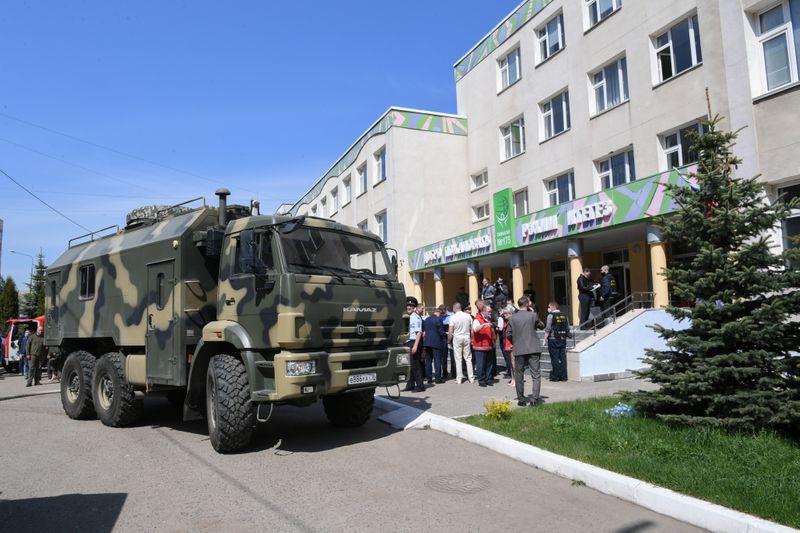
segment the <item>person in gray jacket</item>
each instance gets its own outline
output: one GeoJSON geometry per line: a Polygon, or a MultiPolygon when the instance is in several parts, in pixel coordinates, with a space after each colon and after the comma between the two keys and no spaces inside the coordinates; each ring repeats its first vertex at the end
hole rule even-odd
{"type": "Polygon", "coordinates": [[[524,394],[524,373],[526,366],[530,369],[533,387],[530,404],[535,405],[543,403],[540,397],[541,378],[540,369],[540,362],[542,350],[542,344],[536,332],[537,328],[542,330],[545,326],[531,306],[528,298],[523,297],[518,300],[519,311],[510,317],[506,334],[511,340],[513,346],[512,353],[514,360],[515,383],[519,406],[526,406],[528,402],[524,394]]]}

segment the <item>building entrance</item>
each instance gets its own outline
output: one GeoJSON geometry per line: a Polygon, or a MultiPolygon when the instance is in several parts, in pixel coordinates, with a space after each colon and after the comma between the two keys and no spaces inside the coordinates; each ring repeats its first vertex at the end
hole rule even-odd
{"type": "Polygon", "coordinates": [[[626,298],[631,292],[631,278],[629,257],[627,248],[622,250],[616,251],[603,254],[603,264],[609,266],[610,273],[614,276],[617,284],[617,289],[620,294],[619,300],[626,298]]]}
{"type": "MultiPolygon", "coordinates": [[[[558,303],[560,309],[565,315],[570,316],[570,288],[571,286],[566,261],[553,261],[551,264],[551,291],[552,299],[558,303]]],[[[549,302],[541,302],[538,311],[546,315],[547,306],[549,302]]]]}

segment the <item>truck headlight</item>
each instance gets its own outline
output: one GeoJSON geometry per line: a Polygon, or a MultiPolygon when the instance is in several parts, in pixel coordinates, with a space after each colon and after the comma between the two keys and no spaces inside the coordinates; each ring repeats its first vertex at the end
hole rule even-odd
{"type": "Polygon", "coordinates": [[[287,362],[286,372],[288,376],[292,377],[316,374],[316,363],[315,359],[310,361],[291,361],[287,362]]]}
{"type": "Polygon", "coordinates": [[[397,355],[397,365],[400,366],[406,366],[410,364],[410,354],[406,353],[402,353],[397,355]]]}

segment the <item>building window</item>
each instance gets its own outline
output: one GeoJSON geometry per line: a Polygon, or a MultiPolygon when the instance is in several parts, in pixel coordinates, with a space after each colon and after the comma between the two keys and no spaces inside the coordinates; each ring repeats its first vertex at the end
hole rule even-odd
{"type": "Polygon", "coordinates": [[[633,149],[629,150],[599,161],[596,164],[601,183],[603,190],[634,181],[636,179],[633,149]]]}
{"type": "Polygon", "coordinates": [[[342,206],[344,206],[350,203],[352,198],[351,179],[350,175],[349,175],[343,179],[342,184],[343,182],[342,206]]]}
{"type": "Polygon", "coordinates": [[[501,128],[502,150],[502,154],[503,160],[507,160],[520,154],[525,151],[525,131],[524,116],[501,128]]]}
{"type": "Polygon", "coordinates": [[[386,150],[387,149],[383,148],[376,153],[374,155],[376,170],[375,184],[379,183],[386,180],[387,176],[386,159],[386,150]]]}
{"type": "Polygon", "coordinates": [[[375,215],[376,225],[376,233],[384,242],[388,242],[388,228],[387,215],[386,211],[384,211],[375,215]]]}
{"type": "Polygon", "coordinates": [[[95,295],[95,266],[91,264],[80,267],[80,288],[79,299],[92,299],[95,295]]]}
{"type": "Polygon", "coordinates": [[[367,164],[365,163],[357,169],[359,181],[359,196],[365,194],[368,188],[368,179],[367,164]]]}
{"type": "Polygon", "coordinates": [[[488,219],[490,215],[489,206],[488,202],[477,206],[473,206],[473,215],[472,219],[473,223],[482,221],[488,219]]]}
{"type": "Polygon", "coordinates": [[[330,212],[331,216],[337,213],[339,209],[338,187],[331,190],[331,208],[330,212]]]}
{"type": "Polygon", "coordinates": [[[327,210],[327,199],[323,197],[320,202],[320,215],[323,217],[327,217],[329,216],[329,212],[327,210]]]}
{"type": "Polygon", "coordinates": [[[470,177],[471,187],[471,191],[475,191],[488,185],[488,171],[485,170],[477,174],[475,174],[470,177]]]}
{"type": "MultiPolygon", "coordinates": [[[[800,236],[800,209],[795,209],[783,223],[784,249],[794,248],[798,246],[797,242],[792,239],[800,236]]],[[[778,190],[778,194],[782,197],[782,201],[789,202],[800,196],[800,184],[795,184],[778,190]]],[[[789,268],[796,269],[800,268],[800,261],[791,261],[788,265],[789,268]]]]}
{"type": "Polygon", "coordinates": [[[514,193],[514,216],[517,218],[529,213],[528,194],[528,189],[526,188],[521,190],[514,193]]]}
{"type": "Polygon", "coordinates": [[[542,140],[546,140],[567,130],[570,128],[569,98],[567,90],[546,102],[540,104],[542,119],[542,140]]]}
{"type": "Polygon", "coordinates": [[[564,48],[565,42],[563,23],[563,14],[558,14],[536,30],[537,39],[539,44],[537,63],[541,63],[549,58],[557,52],[564,48]]]}
{"type": "Polygon", "coordinates": [[[656,37],[655,42],[656,49],[655,53],[659,71],[659,81],[663,82],[684,71],[702,62],[702,56],[697,15],[693,15],[673,26],[666,32],[656,37]]]}
{"type": "Polygon", "coordinates": [[[357,224],[357,227],[361,230],[367,232],[365,231],[369,231],[368,228],[368,222],[367,220],[363,220],[357,224]]]}
{"type": "Polygon", "coordinates": [[[595,113],[600,113],[629,100],[626,58],[624,57],[615,61],[596,72],[591,75],[592,85],[595,97],[595,113]]]}
{"type": "Polygon", "coordinates": [[[588,15],[589,28],[593,27],[622,7],[622,0],[586,0],[586,4],[588,15]]]}
{"type": "Polygon", "coordinates": [[[317,206],[316,204],[311,206],[311,212],[312,216],[316,216],[317,214],[317,206]]]}
{"type": "Polygon", "coordinates": [[[800,68],[800,0],[784,0],[777,5],[759,14],[756,21],[757,29],[763,62],[765,87],[768,92],[791,83],[798,81],[798,68],[800,68]]]}
{"type": "Polygon", "coordinates": [[[505,89],[520,79],[521,75],[520,62],[520,49],[517,48],[498,61],[499,73],[499,90],[505,89]]]}
{"type": "Polygon", "coordinates": [[[693,148],[695,140],[692,138],[692,134],[702,135],[708,131],[708,127],[700,123],[695,123],[678,130],[665,134],[661,136],[663,151],[665,157],[667,170],[696,162],[698,159],[698,154],[693,148]]]}
{"type": "Polygon", "coordinates": [[[574,174],[571,171],[551,179],[546,182],[546,186],[549,196],[550,206],[553,206],[571,201],[575,198],[574,174]]]}

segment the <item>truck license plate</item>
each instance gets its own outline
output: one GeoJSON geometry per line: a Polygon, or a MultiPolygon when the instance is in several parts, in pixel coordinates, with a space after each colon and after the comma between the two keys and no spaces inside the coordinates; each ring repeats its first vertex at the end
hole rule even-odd
{"type": "Polygon", "coordinates": [[[364,374],[360,374],[352,375],[348,376],[348,385],[352,385],[359,384],[368,383],[377,381],[377,373],[366,373],[364,374]]]}

